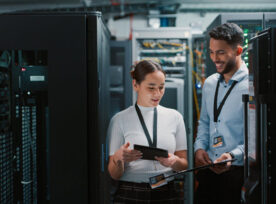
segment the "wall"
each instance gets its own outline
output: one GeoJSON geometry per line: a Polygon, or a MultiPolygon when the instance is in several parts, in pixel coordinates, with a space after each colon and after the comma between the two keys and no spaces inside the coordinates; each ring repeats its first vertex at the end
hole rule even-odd
{"type": "MultiPolygon", "coordinates": [[[[205,31],[206,29],[209,25],[215,18],[218,14],[219,13],[182,13],[176,15],[176,27],[189,27],[193,28],[197,30],[205,31]]],[[[110,30],[112,35],[116,37],[117,40],[124,40],[129,39],[130,31],[130,17],[126,17],[118,20],[113,20],[113,18],[109,18],[107,24],[110,30]]],[[[137,15],[133,17],[133,29],[138,29],[148,27],[148,20],[147,16],[137,15]]]]}
{"type": "Polygon", "coordinates": [[[181,13],[177,15],[176,24],[177,27],[188,27],[197,28],[203,31],[207,30],[206,29],[212,21],[216,18],[219,13],[181,13]]]}
{"type": "MultiPolygon", "coordinates": [[[[124,40],[129,39],[130,31],[130,17],[128,17],[118,20],[114,20],[111,18],[109,19],[107,24],[112,36],[116,36],[116,39],[119,40],[124,40]]],[[[138,29],[147,27],[147,17],[145,16],[134,16],[132,25],[133,29],[138,29]]]]}

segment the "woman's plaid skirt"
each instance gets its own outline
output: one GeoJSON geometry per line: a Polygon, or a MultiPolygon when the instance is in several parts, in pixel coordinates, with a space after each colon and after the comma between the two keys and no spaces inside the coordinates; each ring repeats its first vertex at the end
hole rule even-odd
{"type": "Polygon", "coordinates": [[[121,181],[120,180],[119,185],[114,198],[114,204],[176,204],[180,203],[183,204],[183,196],[181,197],[178,190],[176,188],[173,181],[170,182],[166,185],[153,189],[152,189],[148,183],[137,183],[121,181]]]}

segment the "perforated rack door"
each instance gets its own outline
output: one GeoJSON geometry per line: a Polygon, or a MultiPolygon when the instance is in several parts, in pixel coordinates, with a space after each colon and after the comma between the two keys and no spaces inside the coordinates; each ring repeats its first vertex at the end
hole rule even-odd
{"type": "Polygon", "coordinates": [[[21,173],[22,179],[21,183],[23,188],[23,203],[36,203],[37,201],[37,154],[36,122],[36,106],[22,106],[21,108],[22,128],[21,130],[22,140],[21,165],[22,165],[21,173]]]}
{"type": "Polygon", "coordinates": [[[0,182],[0,203],[13,203],[13,150],[12,148],[13,144],[12,135],[10,131],[11,130],[10,119],[11,115],[10,100],[10,76],[8,68],[1,63],[0,68],[0,182]]]}

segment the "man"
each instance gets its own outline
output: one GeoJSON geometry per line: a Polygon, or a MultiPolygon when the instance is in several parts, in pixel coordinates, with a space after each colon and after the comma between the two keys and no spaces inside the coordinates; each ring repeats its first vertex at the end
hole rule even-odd
{"type": "Polygon", "coordinates": [[[198,172],[197,177],[199,184],[195,197],[196,204],[236,204],[240,203],[241,195],[241,189],[243,182],[243,167],[244,143],[243,130],[244,132],[242,95],[248,93],[248,70],[245,64],[241,59],[243,39],[243,32],[239,26],[233,23],[226,23],[217,27],[210,31],[210,45],[209,43],[210,57],[216,67],[217,72],[206,79],[203,89],[202,98],[202,106],[197,137],[194,145],[195,153],[195,162],[196,166],[200,166],[218,162],[227,159],[236,159],[233,163],[229,162],[225,165],[221,165],[204,170],[198,172]]]}

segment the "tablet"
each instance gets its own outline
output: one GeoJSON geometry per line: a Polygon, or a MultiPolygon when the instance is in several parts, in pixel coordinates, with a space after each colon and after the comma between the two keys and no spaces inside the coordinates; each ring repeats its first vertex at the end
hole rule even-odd
{"type": "Polygon", "coordinates": [[[134,148],[135,150],[139,150],[143,154],[141,159],[150,160],[155,160],[155,156],[159,157],[163,157],[167,158],[168,156],[168,151],[164,149],[151,147],[140,145],[134,144],[134,148]]]}

